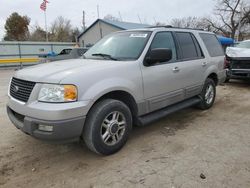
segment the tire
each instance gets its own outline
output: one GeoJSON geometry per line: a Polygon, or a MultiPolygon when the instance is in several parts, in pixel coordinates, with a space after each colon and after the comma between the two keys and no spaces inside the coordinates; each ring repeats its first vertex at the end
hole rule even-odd
{"type": "Polygon", "coordinates": [[[202,91],[200,95],[201,101],[199,105],[198,104],[198,108],[203,109],[201,110],[206,110],[212,107],[214,103],[216,95],[216,88],[215,83],[211,78],[207,78],[203,87],[202,91]]]}
{"type": "Polygon", "coordinates": [[[132,128],[132,117],[130,109],[122,102],[117,100],[110,99],[106,99],[97,103],[92,107],[87,116],[86,122],[84,126],[82,137],[83,137],[85,143],[90,150],[98,154],[106,155],[110,155],[120,150],[125,144],[128,138],[130,132],[132,128]]]}
{"type": "Polygon", "coordinates": [[[227,83],[231,80],[230,79],[228,76],[225,81],[225,83],[227,83]]]}

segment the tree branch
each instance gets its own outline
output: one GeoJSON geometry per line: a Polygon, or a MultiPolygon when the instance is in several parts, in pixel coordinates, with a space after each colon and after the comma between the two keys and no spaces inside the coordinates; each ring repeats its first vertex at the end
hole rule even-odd
{"type": "Polygon", "coordinates": [[[208,19],[205,20],[211,25],[211,26],[219,31],[220,31],[224,34],[226,35],[227,33],[227,31],[222,28],[223,27],[218,26],[210,20],[208,19]]]}

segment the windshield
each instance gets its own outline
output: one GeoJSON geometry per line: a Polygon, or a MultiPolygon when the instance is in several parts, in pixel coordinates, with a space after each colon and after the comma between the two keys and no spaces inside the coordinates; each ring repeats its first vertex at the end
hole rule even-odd
{"type": "Polygon", "coordinates": [[[244,42],[240,42],[240,43],[236,45],[236,47],[241,48],[246,48],[250,49],[250,41],[242,41],[244,42]]]}
{"type": "Polygon", "coordinates": [[[134,60],[138,59],[142,52],[147,42],[151,32],[137,31],[131,32],[133,31],[129,32],[121,32],[110,35],[107,36],[102,39],[96,44],[92,47],[84,54],[85,58],[92,58],[90,59],[98,58],[116,60],[134,60]]]}

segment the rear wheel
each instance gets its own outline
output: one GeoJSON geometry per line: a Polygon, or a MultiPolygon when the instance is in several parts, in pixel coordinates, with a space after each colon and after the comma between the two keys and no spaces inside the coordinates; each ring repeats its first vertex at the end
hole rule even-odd
{"type": "Polygon", "coordinates": [[[227,77],[225,81],[225,83],[228,83],[230,81],[230,77],[227,77]]]}
{"type": "Polygon", "coordinates": [[[126,142],[128,138],[129,133],[132,127],[132,116],[129,108],[122,102],[117,100],[110,99],[106,99],[101,101],[94,105],[87,116],[86,122],[84,128],[83,134],[83,138],[88,148],[93,151],[99,154],[108,155],[112,154],[118,151],[123,147],[126,142]]]}
{"type": "Polygon", "coordinates": [[[201,101],[199,105],[197,106],[201,109],[205,110],[211,108],[214,103],[216,95],[216,88],[214,80],[210,78],[207,78],[203,87],[202,91],[200,95],[201,101]]]}

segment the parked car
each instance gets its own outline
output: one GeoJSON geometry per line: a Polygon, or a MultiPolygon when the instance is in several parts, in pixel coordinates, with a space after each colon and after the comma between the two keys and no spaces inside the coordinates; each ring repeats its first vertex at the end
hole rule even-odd
{"type": "Polygon", "coordinates": [[[45,57],[47,58],[41,59],[41,62],[50,62],[62,60],[71,59],[76,59],[82,56],[83,56],[83,54],[89,49],[85,48],[66,48],[68,49],[64,49],[57,55],[49,56],[45,57]]]}
{"type": "Polygon", "coordinates": [[[250,79],[250,40],[246,40],[237,44],[235,47],[228,47],[226,51],[226,55],[227,67],[228,68],[227,73],[227,80],[225,81],[229,81],[231,78],[236,79],[250,79]]]}
{"type": "Polygon", "coordinates": [[[82,139],[90,150],[99,154],[107,155],[112,154],[121,149],[126,142],[133,125],[142,126],[153,122],[169,114],[184,108],[195,105],[204,110],[209,109],[214,104],[216,93],[216,86],[224,81],[226,76],[224,68],[224,52],[215,34],[198,30],[157,27],[144,29],[117,32],[103,38],[83,55],[85,59],[78,59],[39,65],[17,71],[11,80],[7,108],[9,118],[18,129],[36,138],[51,141],[73,141],[82,139]]]}

